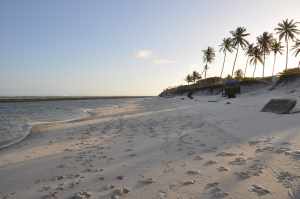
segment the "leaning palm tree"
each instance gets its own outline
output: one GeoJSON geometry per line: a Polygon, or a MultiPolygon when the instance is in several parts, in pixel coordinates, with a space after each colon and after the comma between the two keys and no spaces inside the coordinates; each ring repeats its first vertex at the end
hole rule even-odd
{"type": "Polygon", "coordinates": [[[191,75],[189,74],[188,74],[185,79],[185,80],[188,84],[189,85],[192,81],[193,83],[193,79],[191,75]]]}
{"type": "Polygon", "coordinates": [[[246,54],[247,58],[244,72],[244,78],[246,75],[247,69],[249,62],[250,57],[251,57],[254,46],[253,42],[252,44],[249,44],[246,49],[246,54]]]}
{"type": "Polygon", "coordinates": [[[286,19],[279,23],[277,28],[275,28],[276,33],[279,35],[279,39],[280,41],[284,38],[286,45],[286,65],[285,69],[287,69],[288,63],[289,44],[289,40],[293,40],[297,37],[295,36],[300,33],[299,28],[298,30],[297,22],[293,22],[295,21],[293,20],[286,19]]]}
{"type": "Polygon", "coordinates": [[[197,80],[201,79],[201,75],[196,71],[193,71],[192,75],[191,76],[192,78],[194,83],[196,83],[197,80]]]}
{"type": "Polygon", "coordinates": [[[222,77],[223,72],[226,59],[227,52],[228,52],[232,53],[233,49],[232,43],[232,39],[230,38],[225,38],[221,41],[223,42],[218,46],[220,47],[219,51],[222,52],[223,52],[224,55],[222,68],[221,72],[220,77],[222,77]]]}
{"type": "Polygon", "coordinates": [[[271,48],[270,48],[274,55],[273,67],[272,72],[272,76],[274,76],[274,70],[276,61],[276,57],[278,53],[281,54],[283,53],[283,48],[285,47],[280,44],[282,43],[276,40],[274,38],[271,45],[271,48]]]}
{"type": "Polygon", "coordinates": [[[244,38],[246,37],[250,35],[250,34],[246,32],[246,28],[242,27],[238,27],[235,31],[230,31],[230,32],[232,36],[232,43],[236,50],[236,53],[233,65],[232,72],[232,77],[234,72],[236,61],[237,61],[237,57],[239,52],[239,48],[242,47],[243,49],[248,45],[248,41],[244,38]]]}
{"type": "Polygon", "coordinates": [[[206,75],[208,68],[208,64],[213,62],[215,58],[215,52],[214,48],[210,47],[206,48],[208,49],[202,50],[203,54],[203,61],[205,62],[204,75],[204,76],[206,80],[206,75]]]}
{"type": "Polygon", "coordinates": [[[258,62],[263,63],[263,59],[262,57],[263,53],[260,48],[259,46],[255,46],[253,49],[253,50],[250,57],[250,63],[254,64],[253,78],[254,78],[257,64],[258,62]]]}
{"type": "MultiPolygon", "coordinates": [[[[300,41],[298,38],[295,42],[295,43],[292,48],[292,49],[294,52],[295,57],[297,57],[300,53],[300,41]]],[[[298,68],[300,68],[300,61],[298,64],[298,68]]]]}
{"type": "Polygon", "coordinates": [[[264,77],[265,65],[265,63],[266,55],[270,53],[270,49],[273,39],[273,35],[271,33],[265,32],[263,34],[258,37],[257,36],[257,40],[259,47],[260,47],[263,54],[263,66],[262,77],[264,77]]]}

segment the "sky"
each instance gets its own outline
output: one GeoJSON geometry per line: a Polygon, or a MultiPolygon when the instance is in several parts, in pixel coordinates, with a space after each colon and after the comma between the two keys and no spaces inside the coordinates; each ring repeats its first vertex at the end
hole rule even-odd
{"type": "MultiPolygon", "coordinates": [[[[223,59],[223,55],[218,51],[220,43],[224,37],[230,36],[229,32],[239,26],[244,26],[251,35],[247,38],[254,43],[256,37],[266,31],[273,32],[278,23],[287,18],[300,21],[300,0],[164,0],[37,0],[0,0],[0,96],[30,96],[57,95],[61,96],[84,95],[110,96],[131,95],[157,95],[165,88],[182,84],[186,75],[194,70],[202,72],[204,66],[201,51],[209,46],[214,47],[217,52],[216,60],[209,67],[208,76],[219,76],[223,59]]],[[[229,54],[226,62],[224,74],[229,74],[232,68],[234,54],[229,54]]],[[[285,55],[278,57],[275,72],[283,71],[285,65],[285,55]]],[[[246,60],[244,52],[240,52],[237,62],[237,68],[244,68],[246,60]]],[[[269,55],[266,61],[266,75],[271,75],[273,56],[269,55]]],[[[291,54],[289,67],[296,67],[299,60],[291,54]]],[[[262,66],[258,65],[256,75],[261,76],[262,66]]],[[[253,70],[253,66],[249,66],[249,76],[253,70]]]]}

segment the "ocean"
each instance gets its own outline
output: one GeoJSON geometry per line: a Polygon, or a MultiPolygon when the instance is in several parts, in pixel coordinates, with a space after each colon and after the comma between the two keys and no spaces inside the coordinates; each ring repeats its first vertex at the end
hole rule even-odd
{"type": "Polygon", "coordinates": [[[32,125],[37,123],[48,122],[77,119],[87,116],[95,109],[110,107],[115,106],[125,106],[129,101],[136,100],[143,100],[140,98],[106,98],[102,99],[74,100],[52,101],[44,101],[26,102],[0,103],[0,149],[4,148],[20,141],[26,137],[30,132],[32,125]]]}

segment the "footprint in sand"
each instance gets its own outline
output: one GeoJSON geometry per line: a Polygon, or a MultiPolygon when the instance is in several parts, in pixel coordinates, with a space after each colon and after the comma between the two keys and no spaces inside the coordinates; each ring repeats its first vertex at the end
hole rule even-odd
{"type": "Polygon", "coordinates": [[[217,164],[217,162],[213,160],[210,160],[206,162],[205,161],[204,166],[208,166],[212,165],[217,164]]]}
{"type": "Polygon", "coordinates": [[[195,184],[197,182],[194,180],[184,180],[186,181],[182,181],[181,184],[182,186],[186,186],[195,184]]]}
{"type": "Polygon", "coordinates": [[[286,153],[290,152],[292,150],[288,147],[281,147],[277,149],[276,150],[275,152],[279,154],[286,153]]]}
{"type": "Polygon", "coordinates": [[[138,181],[138,184],[143,185],[149,185],[155,183],[155,181],[151,178],[144,178],[146,179],[142,179],[138,181]]]}
{"type": "Polygon", "coordinates": [[[77,193],[76,193],[69,199],[88,199],[92,197],[92,194],[90,192],[82,191],[77,193]]]}
{"type": "Polygon", "coordinates": [[[255,150],[256,153],[266,152],[270,152],[274,151],[274,147],[272,146],[267,146],[260,148],[260,147],[255,150]]]}
{"type": "Polygon", "coordinates": [[[221,166],[222,167],[218,167],[217,170],[220,172],[224,172],[229,171],[229,169],[225,167],[221,166]]]}
{"type": "Polygon", "coordinates": [[[210,183],[206,184],[205,189],[210,189],[210,188],[218,186],[220,184],[217,182],[212,182],[214,183],[210,183]]]}
{"type": "Polygon", "coordinates": [[[251,140],[253,141],[248,141],[248,144],[251,146],[253,146],[258,144],[262,141],[256,140],[251,140]]]}
{"type": "Polygon", "coordinates": [[[111,199],[118,199],[122,196],[128,194],[130,191],[130,189],[125,187],[121,187],[123,188],[118,188],[112,191],[111,195],[111,199]]]}
{"type": "Polygon", "coordinates": [[[225,152],[221,152],[217,154],[216,155],[216,156],[227,157],[232,157],[237,155],[235,153],[225,152]]]}
{"type": "Polygon", "coordinates": [[[120,176],[122,175],[118,176],[115,178],[118,180],[123,180],[124,178],[124,176],[120,176]]]}
{"type": "Polygon", "coordinates": [[[236,174],[238,178],[242,180],[243,180],[247,179],[251,177],[250,173],[246,171],[247,172],[242,171],[240,172],[235,172],[235,176],[236,174]]]}
{"type": "Polygon", "coordinates": [[[130,148],[129,148],[124,150],[126,151],[124,152],[130,152],[134,150],[130,148]]]}
{"type": "Polygon", "coordinates": [[[190,151],[186,154],[189,156],[191,156],[195,154],[197,152],[193,151],[190,151]]]}
{"type": "Polygon", "coordinates": [[[245,165],[247,160],[246,159],[241,157],[238,157],[236,158],[232,161],[229,162],[229,164],[234,165],[245,165]]]}
{"type": "Polygon", "coordinates": [[[264,165],[259,163],[256,163],[248,167],[246,171],[235,172],[235,176],[236,174],[238,178],[239,176],[239,179],[244,180],[254,176],[258,176],[262,174],[265,167],[264,165]]]}
{"type": "Polygon", "coordinates": [[[229,194],[225,192],[219,187],[219,183],[217,182],[213,182],[215,183],[209,183],[205,186],[205,190],[207,190],[206,194],[208,194],[211,199],[220,199],[225,198],[230,195],[229,194]]]}
{"type": "Polygon", "coordinates": [[[163,191],[160,190],[158,193],[158,197],[157,195],[158,199],[163,199],[167,197],[167,192],[163,191]]]}
{"type": "Polygon", "coordinates": [[[285,153],[290,155],[296,160],[300,160],[300,151],[293,151],[289,153],[285,153]]]}
{"type": "Polygon", "coordinates": [[[186,174],[191,175],[200,175],[200,171],[198,170],[188,170],[186,173],[186,174]]]}
{"type": "Polygon", "coordinates": [[[249,190],[250,192],[254,192],[255,193],[259,196],[263,196],[269,194],[271,194],[271,192],[267,189],[261,186],[257,185],[254,184],[254,186],[253,184],[249,190]]]}
{"type": "Polygon", "coordinates": [[[300,181],[300,176],[298,175],[293,174],[287,171],[277,171],[273,170],[273,174],[279,183],[280,183],[286,188],[291,188],[294,183],[299,183],[300,181]]]}
{"type": "Polygon", "coordinates": [[[47,194],[41,197],[41,199],[47,199],[58,198],[57,194],[59,193],[55,191],[54,192],[50,192],[47,194]]]}
{"type": "Polygon", "coordinates": [[[130,154],[129,157],[136,157],[138,155],[134,154],[130,154]]]}
{"type": "Polygon", "coordinates": [[[193,160],[197,160],[198,161],[203,160],[203,158],[201,156],[197,155],[193,158],[193,160]]]}

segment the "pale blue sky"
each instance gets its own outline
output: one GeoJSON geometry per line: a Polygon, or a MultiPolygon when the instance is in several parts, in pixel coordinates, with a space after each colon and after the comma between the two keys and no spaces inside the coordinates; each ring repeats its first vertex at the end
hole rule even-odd
{"type": "MultiPolygon", "coordinates": [[[[156,95],[164,88],[184,83],[184,76],[193,70],[202,71],[202,63],[201,50],[210,45],[217,48],[222,38],[229,35],[229,31],[234,29],[238,26],[245,26],[251,34],[250,41],[254,41],[255,37],[265,31],[272,32],[277,23],[286,18],[294,19],[300,22],[300,0],[146,0],[0,0],[0,95],[156,95]]],[[[208,72],[208,76],[219,75],[222,58],[222,54],[217,53],[217,58],[208,72]]],[[[231,71],[233,55],[229,55],[225,70],[225,75],[231,71]]],[[[281,71],[284,67],[284,57],[279,57],[276,72],[281,71]]],[[[270,74],[273,57],[269,56],[267,61],[266,75],[270,74]]],[[[244,66],[245,60],[241,53],[238,59],[237,68],[244,66]]],[[[290,61],[290,66],[296,66],[297,59],[291,56],[290,61]]],[[[257,75],[261,75],[261,66],[257,71],[257,75]]]]}

